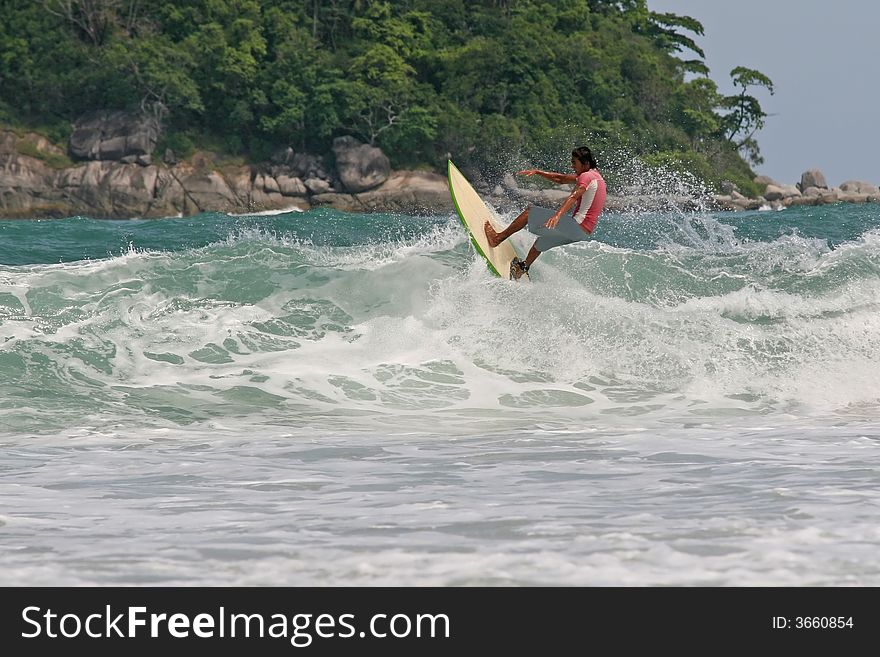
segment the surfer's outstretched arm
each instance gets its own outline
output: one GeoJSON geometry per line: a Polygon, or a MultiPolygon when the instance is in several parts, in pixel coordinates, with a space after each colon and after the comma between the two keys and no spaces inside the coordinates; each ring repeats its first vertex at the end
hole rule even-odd
{"type": "Polygon", "coordinates": [[[532,176],[537,175],[541,176],[557,184],[567,184],[576,182],[577,178],[577,175],[564,174],[553,172],[547,172],[535,169],[529,169],[527,170],[519,171],[518,175],[532,176]]]}

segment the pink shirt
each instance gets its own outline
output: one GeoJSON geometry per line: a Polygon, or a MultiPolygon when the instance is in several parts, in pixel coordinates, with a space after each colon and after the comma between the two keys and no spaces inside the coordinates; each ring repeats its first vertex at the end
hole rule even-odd
{"type": "Polygon", "coordinates": [[[592,169],[578,175],[576,184],[586,190],[579,199],[574,210],[574,218],[581,225],[583,229],[590,233],[594,230],[606,199],[606,183],[598,170],[592,169]]]}

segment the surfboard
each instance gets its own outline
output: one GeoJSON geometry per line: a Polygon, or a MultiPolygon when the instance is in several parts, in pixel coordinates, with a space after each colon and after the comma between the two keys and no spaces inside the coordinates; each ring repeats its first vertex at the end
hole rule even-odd
{"type": "MultiPolygon", "coordinates": [[[[458,168],[449,159],[448,164],[448,184],[456,211],[462,223],[466,229],[477,252],[486,262],[490,271],[497,276],[509,279],[510,264],[513,259],[519,257],[509,238],[494,248],[490,246],[485,234],[484,225],[487,220],[499,232],[504,228],[498,224],[493,214],[458,168]]],[[[528,274],[524,274],[519,280],[528,280],[528,274]]]]}

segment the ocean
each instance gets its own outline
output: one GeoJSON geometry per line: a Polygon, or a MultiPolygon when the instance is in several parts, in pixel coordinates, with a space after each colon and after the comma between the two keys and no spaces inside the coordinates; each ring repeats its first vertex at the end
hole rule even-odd
{"type": "MultiPolygon", "coordinates": [[[[456,216],[352,215],[324,209],[259,216],[206,215],[158,220],[99,221],[84,217],[0,222],[0,585],[452,586],[878,586],[880,576],[880,205],[868,203],[740,213],[685,212],[605,214],[592,241],[549,251],[533,265],[531,285],[493,278],[474,253],[456,216]]],[[[525,231],[513,239],[521,254],[531,245],[525,231]]]]}

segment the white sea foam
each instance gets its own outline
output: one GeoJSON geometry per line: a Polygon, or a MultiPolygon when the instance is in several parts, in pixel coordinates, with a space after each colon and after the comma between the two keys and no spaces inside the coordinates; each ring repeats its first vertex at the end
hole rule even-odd
{"type": "Polygon", "coordinates": [[[841,246],[790,234],[762,242],[743,241],[713,222],[675,217],[679,238],[650,248],[589,242],[541,255],[531,284],[513,284],[490,276],[451,217],[391,239],[353,241],[346,247],[319,246],[298,234],[241,227],[210,245],[164,252],[133,249],[100,261],[4,268],[0,273],[0,454],[4,584],[459,585],[868,585],[879,582],[876,462],[880,442],[880,275],[880,233],[871,230],[841,246]]]}
{"type": "Polygon", "coordinates": [[[227,215],[231,217],[268,216],[274,216],[292,213],[299,213],[303,212],[303,209],[297,206],[291,206],[290,208],[257,211],[242,213],[231,213],[227,215]]]}

